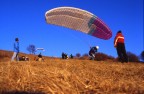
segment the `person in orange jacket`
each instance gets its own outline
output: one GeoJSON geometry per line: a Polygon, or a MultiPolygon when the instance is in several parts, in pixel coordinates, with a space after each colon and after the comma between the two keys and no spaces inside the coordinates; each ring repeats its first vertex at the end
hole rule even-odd
{"type": "Polygon", "coordinates": [[[126,53],[125,45],[124,41],[124,37],[121,30],[119,30],[116,35],[114,41],[114,47],[116,48],[119,60],[120,61],[123,63],[124,62],[128,63],[126,62],[128,62],[128,57],[126,53]]]}

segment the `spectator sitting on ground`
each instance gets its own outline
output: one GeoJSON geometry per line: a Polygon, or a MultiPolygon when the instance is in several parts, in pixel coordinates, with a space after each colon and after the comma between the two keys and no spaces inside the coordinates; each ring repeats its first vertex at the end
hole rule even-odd
{"type": "Polygon", "coordinates": [[[38,60],[36,61],[44,61],[42,54],[40,53],[38,56],[38,60]]]}
{"type": "Polygon", "coordinates": [[[66,53],[62,52],[62,59],[68,59],[68,55],[66,53]]]}

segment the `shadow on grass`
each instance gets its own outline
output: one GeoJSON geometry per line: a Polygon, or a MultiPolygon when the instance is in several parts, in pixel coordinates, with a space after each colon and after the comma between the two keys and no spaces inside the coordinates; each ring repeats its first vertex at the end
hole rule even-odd
{"type": "Polygon", "coordinates": [[[27,91],[2,91],[4,92],[0,92],[0,94],[47,94],[43,92],[41,92],[37,91],[39,92],[27,91]]]}

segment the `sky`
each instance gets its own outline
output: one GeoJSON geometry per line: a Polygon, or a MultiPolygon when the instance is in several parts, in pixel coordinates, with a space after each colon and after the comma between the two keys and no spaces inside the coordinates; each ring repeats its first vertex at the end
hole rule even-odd
{"type": "Polygon", "coordinates": [[[0,0],[0,33],[1,31],[0,38],[0,50],[4,50],[13,51],[13,44],[16,37],[18,37],[20,41],[20,52],[29,53],[26,48],[30,45],[35,45],[36,48],[44,48],[46,51],[37,51],[36,54],[41,53],[46,56],[53,56],[60,57],[63,51],[69,55],[71,54],[75,55],[78,53],[82,54],[87,54],[91,46],[100,46],[98,51],[117,58],[117,53],[113,43],[114,42],[114,38],[118,30],[121,30],[125,38],[125,44],[127,52],[131,52],[139,56],[144,49],[144,30],[143,26],[144,22],[143,16],[143,0],[0,0]],[[108,40],[104,40],[85,34],[78,31],[73,30],[59,26],[47,24],[45,20],[45,12],[53,8],[60,7],[64,7],[62,6],[74,7],[82,9],[90,12],[97,16],[107,24],[112,31],[112,37],[108,40]]]}

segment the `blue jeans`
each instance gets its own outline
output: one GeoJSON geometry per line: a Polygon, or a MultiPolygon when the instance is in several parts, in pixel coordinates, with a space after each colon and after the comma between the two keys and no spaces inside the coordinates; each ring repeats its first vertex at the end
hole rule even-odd
{"type": "Polygon", "coordinates": [[[11,60],[11,62],[12,60],[13,62],[16,57],[16,61],[19,61],[18,53],[16,52],[14,52],[12,57],[11,60]]]}

